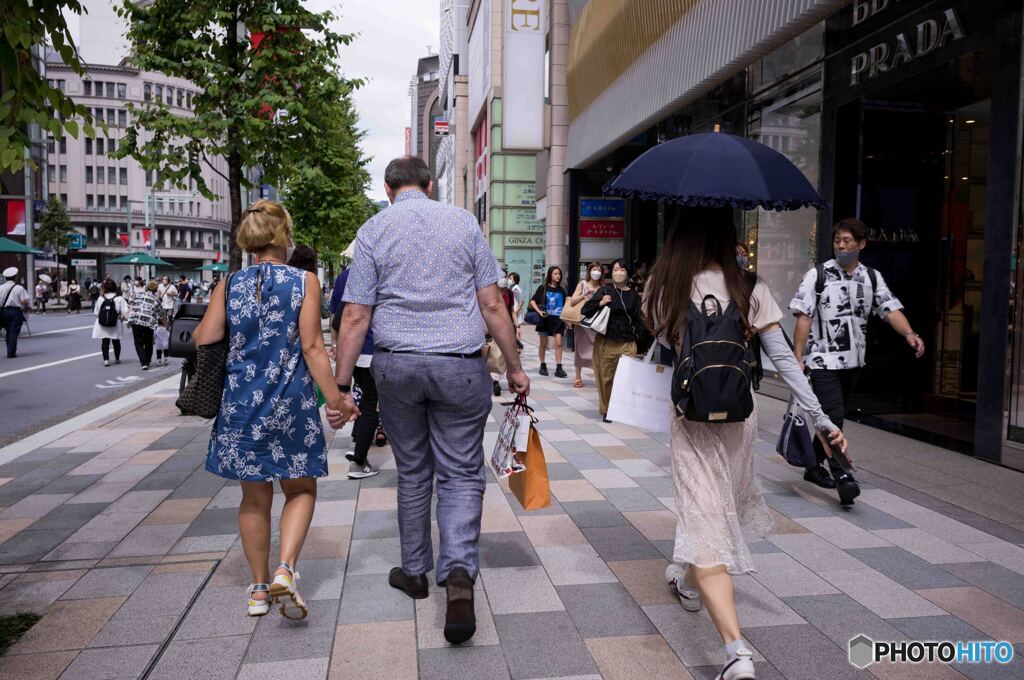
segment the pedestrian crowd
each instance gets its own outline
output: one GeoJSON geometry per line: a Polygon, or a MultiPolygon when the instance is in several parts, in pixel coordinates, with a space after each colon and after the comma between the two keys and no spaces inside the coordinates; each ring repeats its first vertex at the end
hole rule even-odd
{"type": "MultiPolygon", "coordinates": [[[[384,176],[390,204],[358,230],[351,265],[339,274],[329,294],[317,277],[316,252],[293,244],[291,218],[279,203],[261,199],[244,211],[236,241],[254,260],[212,290],[208,309],[193,334],[196,346],[226,348],[220,403],[208,445],[206,470],[240,483],[239,532],[252,575],[246,605],[249,616],[265,616],[275,606],[287,618],[306,618],[311,610],[300,589],[300,555],[316,506],[317,479],[328,475],[327,447],[320,409],[334,430],[353,424],[348,476],[357,480],[379,473],[370,460],[371,444],[387,439],[396,463],[401,562],[388,574],[388,583],[415,600],[430,597],[429,573],[446,597],[444,636],[455,645],[469,640],[475,632],[474,584],[479,574],[482,503],[486,482],[483,440],[494,397],[505,390],[492,374],[503,370],[509,392],[522,402],[531,388],[520,361],[522,325],[536,325],[541,376],[548,376],[548,350],[554,352],[554,379],[568,379],[564,361],[569,333],[574,340],[574,388],[584,387],[584,369],[592,370],[604,423],[614,414],[616,374],[630,358],[655,352],[675,366],[670,427],[671,470],[676,490],[677,532],[666,582],[687,612],[707,607],[726,652],[723,680],[754,678],[752,653],[743,639],[732,578],[755,570],[747,539],[772,532],[776,526],[754,474],[754,446],[758,432],[754,374],[766,357],[813,427],[815,459],[806,464],[805,480],[837,491],[841,504],[852,505],[860,489],[850,469],[842,426],[846,400],[863,360],[867,319],[876,314],[902,335],[918,358],[925,350],[880,273],[858,262],[868,231],[857,219],[842,220],[832,230],[835,257],[806,273],[789,307],[796,320],[793,340],[783,329],[784,314],[764,281],[752,273],[728,211],[694,208],[676,210],[661,253],[650,269],[642,262],[588,263],[570,294],[563,269],[551,265],[531,297],[524,294],[521,274],[501,269],[472,213],[429,199],[432,183],[427,166],[417,157],[392,160],[384,176]],[[285,493],[276,568],[270,569],[273,482],[285,493]],[[440,537],[436,556],[431,538],[432,506],[440,537]],[[329,319],[330,343],[324,343],[323,320],[329,319]]],[[[118,361],[121,338],[104,321],[127,320],[143,365],[166,341],[166,322],[185,298],[166,276],[162,281],[105,281],[93,305],[105,362],[110,345],[118,361]]],[[[28,304],[28,295],[5,284],[4,324],[28,304]]]]}

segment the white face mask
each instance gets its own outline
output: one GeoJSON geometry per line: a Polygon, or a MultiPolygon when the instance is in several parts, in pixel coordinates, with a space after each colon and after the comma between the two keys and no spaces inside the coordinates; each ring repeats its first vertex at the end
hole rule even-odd
{"type": "Polygon", "coordinates": [[[590,278],[594,281],[598,281],[602,278],[602,274],[601,270],[593,269],[590,273],[590,278]]]}
{"type": "Polygon", "coordinates": [[[514,287],[516,284],[515,285],[515,280],[511,278],[510,277],[507,281],[507,285],[510,287],[514,287]]]}
{"type": "Polygon", "coordinates": [[[504,279],[499,279],[497,282],[498,287],[501,288],[506,288],[508,285],[508,281],[504,279]]]}

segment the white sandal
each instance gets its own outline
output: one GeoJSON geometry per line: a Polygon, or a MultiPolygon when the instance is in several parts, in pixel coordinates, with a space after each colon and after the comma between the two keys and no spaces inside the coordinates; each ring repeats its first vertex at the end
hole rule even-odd
{"type": "Polygon", "coordinates": [[[283,574],[275,575],[272,583],[269,588],[270,598],[280,605],[280,614],[286,618],[300,620],[308,617],[308,607],[298,590],[299,573],[293,570],[289,563],[281,562],[276,569],[284,569],[288,571],[287,575],[283,574]]]}
{"type": "Polygon", "coordinates": [[[257,617],[266,615],[269,612],[270,604],[269,586],[265,583],[254,583],[247,588],[248,602],[248,615],[251,617],[257,617]],[[264,599],[254,599],[253,594],[257,592],[267,593],[268,597],[264,599]]]}

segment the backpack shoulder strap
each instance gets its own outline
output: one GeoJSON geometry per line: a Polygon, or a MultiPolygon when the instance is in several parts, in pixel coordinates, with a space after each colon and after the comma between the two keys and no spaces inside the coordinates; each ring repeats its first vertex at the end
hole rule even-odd
{"type": "Polygon", "coordinates": [[[817,263],[815,266],[816,279],[815,284],[815,315],[818,321],[818,339],[824,339],[823,323],[820,306],[821,298],[824,291],[825,283],[825,272],[823,263],[817,263]]]}

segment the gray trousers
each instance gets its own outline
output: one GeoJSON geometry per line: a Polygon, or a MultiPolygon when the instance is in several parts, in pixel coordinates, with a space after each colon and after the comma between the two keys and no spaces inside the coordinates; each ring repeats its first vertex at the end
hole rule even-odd
{"type": "Polygon", "coordinates": [[[372,371],[378,390],[381,418],[395,457],[398,474],[398,515],[403,570],[410,575],[427,574],[434,566],[431,533],[431,503],[435,476],[437,489],[437,519],[440,535],[440,551],[435,579],[441,584],[453,568],[463,566],[474,580],[479,569],[479,536],[485,480],[483,437],[485,424],[491,409],[491,381],[483,358],[469,359],[378,352],[373,356],[372,371]]]}

